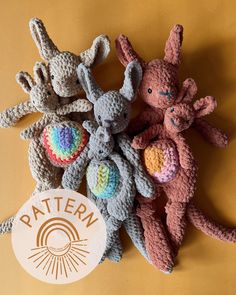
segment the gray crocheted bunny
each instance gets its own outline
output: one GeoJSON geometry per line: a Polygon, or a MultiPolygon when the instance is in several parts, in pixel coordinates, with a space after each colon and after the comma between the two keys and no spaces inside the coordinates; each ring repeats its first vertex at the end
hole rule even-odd
{"type": "MultiPolygon", "coordinates": [[[[0,113],[0,127],[5,128],[15,125],[20,119],[26,115],[34,112],[38,112],[43,114],[42,118],[21,132],[21,138],[31,140],[29,147],[29,162],[31,173],[37,184],[35,192],[53,188],[57,188],[60,184],[63,171],[61,168],[66,166],[70,163],[62,154],[65,152],[70,152],[70,159],[75,160],[86,145],[87,141],[87,134],[80,124],[69,120],[63,116],[72,112],[89,112],[92,108],[91,103],[84,99],[78,99],[66,105],[61,106],[59,97],[55,93],[52,88],[50,81],[48,70],[45,64],[37,62],[34,67],[34,73],[35,81],[27,72],[20,72],[16,75],[16,79],[26,93],[29,94],[29,99],[24,102],[19,104],[0,113]],[[67,143],[77,149],[65,150],[61,144],[66,136],[72,129],[79,134],[78,138],[72,138],[72,142],[67,143]],[[56,150],[53,150],[52,138],[52,134],[58,138],[59,144],[56,150]]],[[[0,233],[3,232],[4,223],[0,225],[0,233]]]]}
{"type": "Polygon", "coordinates": [[[42,58],[43,59],[48,62],[49,70],[52,86],[56,94],[62,97],[71,97],[77,95],[81,91],[81,87],[76,73],[77,67],[80,63],[84,64],[87,67],[92,67],[102,62],[106,58],[109,53],[110,49],[110,42],[108,37],[104,35],[101,35],[94,39],[91,47],[78,55],[76,55],[68,51],[61,52],[56,46],[50,38],[43,23],[40,19],[36,18],[32,18],[29,23],[30,30],[34,41],[39,50],[39,52],[42,58]]]}
{"type": "MultiPolygon", "coordinates": [[[[136,61],[132,61],[127,67],[125,71],[125,77],[123,87],[118,91],[109,91],[105,93],[98,87],[91,74],[90,70],[82,65],[78,66],[78,75],[81,84],[86,93],[87,97],[94,105],[94,113],[97,124],[102,127],[109,128],[114,137],[117,148],[122,151],[122,156],[126,157],[132,169],[132,178],[134,181],[137,189],[144,197],[151,197],[154,195],[155,191],[153,184],[144,171],[139,157],[139,153],[132,148],[130,140],[127,135],[123,132],[129,123],[131,104],[134,101],[142,75],[142,71],[140,66],[136,61]]],[[[133,242],[143,255],[146,257],[146,251],[143,242],[143,233],[138,218],[131,211],[123,223],[133,242]]],[[[63,176],[62,183],[63,187],[75,190],[79,188],[81,180],[81,174],[77,172],[82,170],[83,162],[82,164],[83,155],[71,165],[67,168],[63,176]]],[[[112,246],[109,250],[107,248],[107,257],[115,261],[120,261],[121,255],[119,237],[113,237],[112,246]]],[[[94,193],[89,186],[88,197],[93,198],[94,193]]]]}

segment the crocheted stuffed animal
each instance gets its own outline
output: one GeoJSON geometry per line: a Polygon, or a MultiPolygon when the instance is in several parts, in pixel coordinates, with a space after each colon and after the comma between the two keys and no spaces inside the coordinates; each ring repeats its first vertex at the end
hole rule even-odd
{"type": "Polygon", "coordinates": [[[94,202],[100,210],[106,222],[107,228],[107,240],[106,249],[102,260],[105,258],[112,247],[112,254],[116,261],[118,261],[122,254],[122,248],[119,239],[119,235],[118,231],[121,226],[123,221],[128,218],[133,208],[133,202],[136,192],[134,182],[132,176],[132,169],[128,162],[122,158],[119,154],[114,151],[114,141],[109,129],[101,126],[97,128],[97,124],[91,121],[85,121],[83,124],[84,128],[91,134],[87,148],[84,150],[83,155],[80,159],[80,168],[77,173],[77,178],[82,179],[82,178],[86,170],[86,176],[88,187],[91,192],[88,196],[94,202]],[[115,247],[113,248],[114,241],[116,241],[115,247]]]}
{"type": "MultiPolygon", "coordinates": [[[[146,62],[137,54],[126,36],[120,35],[116,40],[116,45],[117,55],[121,63],[125,66],[132,60],[138,60],[142,66],[143,72],[143,77],[139,89],[139,95],[148,106],[139,116],[132,121],[129,127],[129,131],[135,134],[154,124],[162,123],[164,115],[164,111],[169,107],[173,105],[180,100],[184,93],[187,91],[195,93],[196,89],[191,84],[191,80],[185,80],[181,89],[179,81],[178,72],[181,59],[181,49],[183,38],[183,27],[180,25],[175,25],[171,31],[165,47],[165,55],[163,59],[157,59],[146,62]],[[193,88],[190,91],[189,88],[193,88]]],[[[194,121],[193,126],[197,129],[208,142],[218,147],[224,147],[227,145],[228,141],[226,134],[219,129],[210,125],[209,123],[199,118],[194,121]]]]}
{"type": "Polygon", "coordinates": [[[139,198],[140,206],[138,210],[138,214],[141,218],[145,230],[146,246],[149,256],[153,263],[159,268],[166,271],[171,271],[174,262],[173,259],[176,255],[184,237],[187,220],[187,215],[193,224],[198,223],[197,227],[202,229],[207,234],[227,241],[236,242],[235,229],[227,229],[222,226],[215,223],[207,217],[202,218],[202,213],[192,204],[192,199],[195,191],[196,179],[196,165],[193,155],[182,134],[183,131],[189,128],[197,118],[200,118],[212,112],[216,106],[216,102],[214,98],[209,96],[198,100],[192,105],[189,104],[191,95],[186,95],[180,103],[167,109],[164,116],[164,125],[158,124],[152,126],[139,135],[133,138],[132,146],[139,149],[144,149],[143,154],[143,162],[148,172],[158,184],[158,188],[164,191],[167,196],[168,200],[166,207],[166,213],[167,215],[166,222],[171,241],[171,245],[158,216],[155,217],[155,210],[154,208],[157,198],[148,203],[144,198],[139,198]],[[159,139],[149,143],[153,138],[159,139]]]}
{"type": "MultiPolygon", "coordinates": [[[[125,77],[123,87],[118,91],[113,91],[103,92],[94,80],[89,69],[81,65],[78,68],[78,75],[81,84],[86,93],[87,97],[94,105],[94,113],[95,119],[98,125],[107,128],[109,128],[114,137],[116,147],[121,149],[122,154],[128,161],[132,168],[132,173],[137,190],[145,197],[149,197],[153,196],[155,191],[153,183],[148,177],[142,166],[138,152],[131,147],[131,141],[123,131],[127,127],[130,117],[130,113],[131,103],[134,101],[141,78],[142,74],[140,65],[136,61],[129,63],[125,71],[125,77]]],[[[132,211],[127,218],[127,214],[123,215],[122,219],[125,227],[132,240],[138,249],[145,255],[145,248],[143,245],[142,229],[138,219],[132,211]]],[[[77,172],[80,171],[86,163],[81,155],[80,159],[78,159],[71,165],[65,171],[62,182],[63,187],[77,190],[80,184],[81,178],[81,174],[77,172]]],[[[120,259],[116,253],[114,257],[112,252],[114,248],[121,248],[115,244],[118,239],[113,239],[114,242],[108,257],[111,259],[116,261],[120,259]]],[[[95,191],[90,188],[88,195],[92,195],[95,191]]],[[[118,210],[121,211],[114,214],[123,214],[121,210],[118,210]]],[[[117,211],[117,207],[114,207],[113,211],[117,211]]],[[[122,205],[126,207],[125,203],[122,201],[122,205]]],[[[94,183],[95,188],[97,184],[94,183]]]]}
{"type": "MultiPolygon", "coordinates": [[[[62,167],[65,167],[76,159],[84,148],[88,140],[87,132],[82,127],[79,123],[68,120],[64,115],[74,112],[89,112],[92,108],[91,103],[84,99],[78,99],[66,105],[61,106],[59,97],[55,93],[51,85],[48,70],[45,64],[37,62],[34,67],[34,73],[35,81],[27,72],[20,72],[16,75],[16,79],[23,89],[29,96],[28,100],[4,111],[0,115],[0,127],[7,128],[15,125],[21,118],[30,113],[38,112],[43,114],[42,118],[21,132],[22,139],[30,139],[29,152],[29,163],[31,172],[33,177],[36,181],[37,185],[34,193],[40,191],[48,189],[57,188],[61,183],[61,179],[63,171],[62,167]]],[[[0,226],[5,227],[3,222],[0,226]]]]}
{"type": "Polygon", "coordinates": [[[104,35],[101,35],[94,39],[91,47],[78,55],[76,55],[68,51],[61,52],[56,46],[50,38],[43,23],[40,19],[36,18],[32,18],[29,23],[31,33],[34,41],[39,50],[39,52],[42,58],[43,59],[48,62],[49,72],[52,86],[56,94],[62,97],[71,97],[77,95],[81,90],[81,86],[78,79],[76,72],[77,66],[81,63],[88,67],[92,67],[102,62],[106,58],[109,53],[110,49],[110,42],[108,37],[104,35]]]}

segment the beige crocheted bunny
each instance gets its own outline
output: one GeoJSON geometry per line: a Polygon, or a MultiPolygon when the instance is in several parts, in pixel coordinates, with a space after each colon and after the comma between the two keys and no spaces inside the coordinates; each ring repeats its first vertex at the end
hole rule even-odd
{"type": "Polygon", "coordinates": [[[62,97],[71,97],[77,95],[81,91],[81,87],[77,75],[76,70],[79,64],[81,63],[88,67],[92,67],[102,62],[106,58],[109,53],[110,49],[110,42],[108,37],[104,35],[101,35],[95,38],[93,42],[91,47],[78,55],[76,55],[68,51],[60,51],[50,38],[43,23],[40,19],[36,18],[32,18],[29,23],[30,30],[34,41],[39,50],[40,55],[44,60],[48,62],[49,71],[51,79],[51,83],[54,90],[56,94],[62,97]]]}

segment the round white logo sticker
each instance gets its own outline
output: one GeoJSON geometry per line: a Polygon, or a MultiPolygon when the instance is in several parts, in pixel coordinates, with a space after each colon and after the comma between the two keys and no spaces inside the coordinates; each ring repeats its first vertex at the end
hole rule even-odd
{"type": "Polygon", "coordinates": [[[17,259],[25,270],[34,277],[44,282],[56,284],[64,284],[76,281],[88,275],[99,263],[105,250],[106,242],[106,226],[104,220],[97,207],[86,197],[76,192],[62,189],[56,189],[43,192],[35,195],[28,200],[17,213],[13,224],[12,235],[12,241],[13,249],[17,259]]]}

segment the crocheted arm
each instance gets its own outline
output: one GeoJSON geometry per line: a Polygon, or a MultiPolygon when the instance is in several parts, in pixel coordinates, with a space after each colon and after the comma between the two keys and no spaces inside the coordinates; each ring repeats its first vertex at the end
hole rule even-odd
{"type": "Polygon", "coordinates": [[[65,115],[74,112],[87,112],[91,110],[92,110],[92,104],[88,101],[84,99],[78,99],[69,104],[64,105],[58,109],[57,110],[57,114],[60,115],[65,115]]]}
{"type": "Polygon", "coordinates": [[[15,125],[20,119],[26,115],[37,111],[32,105],[30,101],[26,101],[24,102],[19,104],[11,108],[9,108],[0,113],[0,127],[3,128],[7,128],[15,125]]]}
{"type": "Polygon", "coordinates": [[[121,133],[117,135],[117,141],[124,155],[127,159],[133,168],[133,174],[136,185],[136,187],[139,193],[145,197],[151,197],[154,195],[155,191],[155,187],[153,183],[144,170],[140,158],[139,151],[133,149],[131,145],[131,141],[126,134],[122,133],[121,133]]]}
{"type": "Polygon", "coordinates": [[[89,161],[88,153],[89,149],[88,146],[86,146],[80,155],[65,171],[63,175],[62,181],[62,185],[65,189],[66,188],[76,191],[79,189],[81,182],[86,170],[86,167],[89,161]]]}
{"type": "Polygon", "coordinates": [[[108,200],[108,203],[107,208],[110,215],[115,217],[117,219],[122,221],[126,219],[129,215],[131,211],[133,206],[133,202],[135,194],[135,189],[132,174],[132,170],[130,166],[127,161],[123,159],[120,155],[116,153],[112,153],[109,157],[114,161],[119,170],[119,172],[123,180],[120,184],[122,186],[118,193],[116,197],[113,198],[108,200]]]}
{"type": "Polygon", "coordinates": [[[31,125],[27,128],[23,130],[20,134],[20,137],[25,140],[34,138],[39,136],[45,127],[52,121],[50,117],[49,119],[49,116],[44,115],[40,120],[31,125]]]}
{"type": "Polygon", "coordinates": [[[161,133],[163,129],[162,125],[158,124],[156,124],[152,126],[148,128],[148,129],[136,136],[134,138],[132,142],[132,147],[136,149],[145,149],[149,144],[151,140],[152,139],[156,137],[161,133]]]}
{"type": "Polygon", "coordinates": [[[129,134],[133,134],[133,135],[137,134],[141,132],[147,128],[154,124],[162,123],[163,121],[163,113],[160,109],[157,113],[157,111],[154,112],[149,108],[140,113],[139,115],[131,120],[129,125],[127,129],[127,133],[129,134]]]}
{"type": "Polygon", "coordinates": [[[180,164],[183,169],[192,169],[195,165],[195,163],[193,155],[189,146],[186,142],[185,138],[182,135],[178,134],[179,135],[171,136],[170,137],[175,143],[176,144],[179,157],[180,164]]]}
{"type": "Polygon", "coordinates": [[[229,141],[228,137],[223,131],[218,128],[213,126],[205,120],[201,118],[197,118],[199,119],[195,119],[193,126],[203,137],[204,139],[214,146],[221,148],[223,148],[227,146],[229,141]]]}

